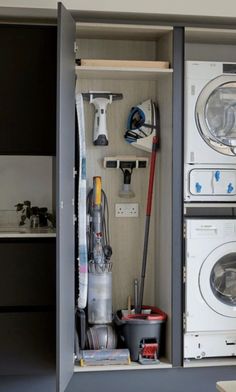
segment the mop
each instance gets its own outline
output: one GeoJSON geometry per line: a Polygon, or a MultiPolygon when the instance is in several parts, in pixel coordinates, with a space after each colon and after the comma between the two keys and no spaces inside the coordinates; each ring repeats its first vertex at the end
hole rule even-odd
{"type": "Polygon", "coordinates": [[[139,293],[138,304],[136,312],[140,314],[142,309],[143,301],[144,286],[146,270],[147,258],[148,247],[149,235],[150,222],[152,206],[153,188],[155,172],[155,166],[156,160],[157,150],[159,146],[160,128],[160,122],[159,111],[156,106],[156,129],[155,134],[152,141],[152,149],[150,167],[149,180],[146,213],[145,231],[144,240],[143,253],[142,264],[142,268],[139,293]]]}

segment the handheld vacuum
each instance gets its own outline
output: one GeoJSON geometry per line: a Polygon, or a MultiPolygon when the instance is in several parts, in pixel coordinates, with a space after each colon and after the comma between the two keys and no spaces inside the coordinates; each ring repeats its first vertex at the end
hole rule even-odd
{"type": "Polygon", "coordinates": [[[113,93],[106,91],[90,91],[90,92],[82,94],[84,99],[90,103],[94,104],[95,108],[94,131],[93,140],[93,144],[97,146],[108,146],[108,135],[106,119],[107,110],[107,106],[116,100],[120,100],[123,98],[123,94],[117,93],[113,93]]]}

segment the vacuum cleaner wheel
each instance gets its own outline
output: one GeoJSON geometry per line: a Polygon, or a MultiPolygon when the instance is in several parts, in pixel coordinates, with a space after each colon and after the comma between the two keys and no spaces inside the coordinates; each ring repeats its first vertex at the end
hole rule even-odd
{"type": "Polygon", "coordinates": [[[87,334],[88,347],[92,350],[107,349],[115,349],[117,345],[117,337],[116,333],[114,329],[111,325],[94,325],[88,329],[87,334]]]}

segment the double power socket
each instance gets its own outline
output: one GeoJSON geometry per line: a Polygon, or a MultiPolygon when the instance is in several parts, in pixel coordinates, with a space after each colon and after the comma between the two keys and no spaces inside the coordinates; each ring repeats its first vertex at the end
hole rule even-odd
{"type": "Polygon", "coordinates": [[[139,215],[139,207],[138,203],[116,203],[115,206],[115,217],[124,218],[129,218],[138,217],[139,215]]]}

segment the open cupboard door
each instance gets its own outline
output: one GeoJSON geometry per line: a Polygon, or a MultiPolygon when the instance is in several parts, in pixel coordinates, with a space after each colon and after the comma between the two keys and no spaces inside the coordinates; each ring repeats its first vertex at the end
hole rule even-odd
{"type": "Polygon", "coordinates": [[[63,392],[72,376],[74,363],[74,268],[74,208],[73,204],[74,194],[74,178],[73,174],[74,170],[75,132],[75,55],[74,51],[75,29],[75,22],[69,13],[60,2],[58,8],[57,79],[57,190],[56,188],[57,196],[57,358],[57,392],[63,392]]]}

